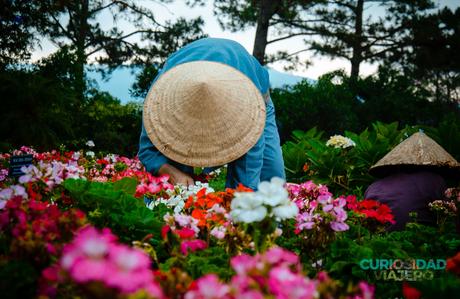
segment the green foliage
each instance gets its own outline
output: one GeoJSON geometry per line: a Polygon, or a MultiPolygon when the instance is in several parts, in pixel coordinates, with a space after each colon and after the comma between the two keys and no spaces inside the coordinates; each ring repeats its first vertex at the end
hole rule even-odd
{"type": "Polygon", "coordinates": [[[2,294],[2,298],[8,299],[21,298],[34,298],[36,295],[37,285],[37,281],[40,274],[35,267],[26,261],[13,259],[9,260],[2,260],[0,263],[0,289],[2,294]]]}
{"type": "Polygon", "coordinates": [[[82,113],[79,120],[81,124],[78,128],[77,136],[81,136],[78,144],[80,147],[88,140],[93,140],[96,145],[95,149],[105,151],[118,153],[131,156],[136,154],[138,149],[139,136],[141,128],[142,109],[141,104],[132,102],[125,104],[121,104],[119,100],[104,92],[99,92],[93,89],[90,96],[82,109],[82,113]]]}
{"type": "Polygon", "coordinates": [[[352,92],[346,84],[337,85],[332,82],[336,76],[343,76],[343,73],[333,73],[322,77],[315,83],[310,83],[307,81],[303,81],[287,90],[274,90],[271,94],[276,110],[280,133],[282,140],[287,140],[290,136],[292,131],[297,130],[305,130],[316,127],[329,133],[338,132],[346,130],[356,130],[360,124],[358,117],[355,111],[358,104],[354,97],[352,92]]]}
{"type": "MultiPolygon", "coordinates": [[[[376,275],[377,271],[360,269],[359,263],[363,259],[399,259],[403,260],[420,259],[428,260],[433,259],[446,259],[456,254],[460,243],[460,239],[452,222],[447,231],[441,234],[437,228],[412,223],[407,225],[405,231],[398,231],[375,235],[368,232],[357,226],[353,227],[341,238],[332,243],[329,251],[323,259],[323,267],[329,270],[330,274],[344,282],[351,280],[356,281],[364,279],[376,284],[376,298],[393,298],[401,296],[401,281],[388,280],[384,281],[379,279],[376,275]]],[[[440,270],[435,272],[433,281],[425,280],[415,284],[423,289],[424,298],[438,298],[439,294],[446,296],[459,288],[457,279],[450,273],[440,270]],[[442,282],[442,286],[437,286],[435,282],[442,282]],[[434,289],[439,293],[435,297],[434,289]]]]}
{"type": "MultiPolygon", "coordinates": [[[[64,182],[64,186],[74,201],[75,206],[86,212],[88,216],[89,221],[99,228],[106,227],[110,228],[124,242],[129,243],[133,241],[144,239],[147,235],[160,232],[163,224],[163,216],[168,210],[163,206],[152,211],[147,208],[142,200],[133,196],[133,187],[136,181],[132,179],[126,178],[114,183],[109,183],[89,182],[85,180],[79,180],[69,179],[64,182]]],[[[152,238],[158,241],[161,236],[155,234],[152,238]]]]}
{"type": "MultiPolygon", "coordinates": [[[[398,123],[385,124],[380,122],[375,122],[370,129],[366,129],[359,134],[347,131],[343,134],[354,141],[356,146],[345,149],[326,146],[326,140],[322,139],[323,133],[314,128],[304,133],[294,130],[293,137],[294,141],[288,141],[282,147],[288,181],[300,182],[309,180],[328,185],[330,189],[337,193],[358,194],[362,193],[362,187],[369,185],[375,178],[368,173],[369,168],[403,140],[422,128],[418,126],[411,127],[407,126],[398,130],[398,123]]],[[[423,126],[425,133],[442,145],[447,145],[453,155],[458,158],[460,153],[457,148],[452,148],[451,144],[460,138],[460,131],[454,131],[445,124],[437,129],[423,126]]],[[[453,126],[455,130],[455,121],[453,126]]]]}
{"type": "Polygon", "coordinates": [[[397,121],[401,127],[416,125],[437,127],[448,120],[453,126],[460,126],[460,108],[445,101],[431,101],[431,93],[427,90],[419,87],[414,79],[390,69],[381,67],[377,75],[358,80],[351,87],[350,78],[342,72],[335,72],[323,76],[315,83],[302,82],[288,89],[280,90],[274,90],[271,95],[276,109],[279,130],[282,141],[290,140],[293,131],[298,130],[306,131],[314,127],[324,131],[327,135],[342,134],[346,130],[355,132],[363,130],[374,122],[379,121],[389,123],[397,121]]]}
{"type": "Polygon", "coordinates": [[[0,92],[2,95],[2,108],[0,114],[0,138],[3,144],[3,150],[7,150],[11,145],[16,147],[22,144],[34,144],[38,149],[43,148],[56,147],[61,142],[74,138],[74,130],[72,121],[74,117],[73,113],[75,100],[71,92],[57,82],[50,78],[43,76],[38,72],[33,70],[26,71],[14,70],[10,70],[0,73],[0,92]]]}
{"type": "Polygon", "coordinates": [[[171,257],[159,266],[161,270],[166,271],[173,267],[179,267],[186,270],[189,275],[194,279],[196,279],[207,274],[214,273],[223,279],[229,279],[234,274],[230,267],[230,258],[223,247],[214,246],[206,249],[188,254],[185,258],[181,256],[179,257],[171,257]]]}

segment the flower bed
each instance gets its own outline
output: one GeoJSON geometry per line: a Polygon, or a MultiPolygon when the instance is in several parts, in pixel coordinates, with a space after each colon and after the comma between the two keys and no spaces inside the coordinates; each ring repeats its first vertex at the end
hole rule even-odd
{"type": "MultiPolygon", "coordinates": [[[[53,152],[38,153],[27,146],[10,153],[0,154],[0,247],[1,289],[6,298],[22,297],[65,298],[78,296],[84,298],[372,298],[381,298],[414,295],[429,297],[433,294],[453,294],[458,291],[458,248],[460,241],[453,226],[455,213],[443,213],[442,226],[432,228],[411,222],[405,231],[388,233],[384,228],[395,221],[388,207],[370,199],[363,200],[351,195],[333,195],[325,185],[318,185],[310,181],[299,184],[286,183],[278,178],[260,184],[256,192],[241,186],[236,189],[215,190],[206,183],[200,182],[188,188],[169,185],[167,176],[155,177],[145,171],[138,159],[90,152],[53,152]],[[422,280],[398,279],[383,280],[374,273],[363,268],[363,261],[391,259],[447,259],[446,268],[434,270],[434,278],[422,280]],[[12,154],[33,154],[34,164],[23,168],[24,174],[16,180],[8,177],[9,159],[12,154]]],[[[442,212],[439,204],[434,202],[433,207],[442,212]]]]}

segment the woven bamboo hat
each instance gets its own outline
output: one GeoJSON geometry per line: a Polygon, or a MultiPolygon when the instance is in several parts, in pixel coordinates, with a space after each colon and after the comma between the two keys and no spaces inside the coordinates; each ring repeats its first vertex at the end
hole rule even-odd
{"type": "Polygon", "coordinates": [[[419,169],[419,168],[445,171],[450,172],[457,172],[460,168],[459,163],[446,151],[436,142],[425,134],[421,132],[417,132],[402,142],[370,168],[370,173],[374,175],[382,175],[397,169],[419,169]]]}
{"type": "Polygon", "coordinates": [[[146,131],[150,139],[157,149],[167,157],[177,162],[194,167],[204,167],[219,166],[235,160],[245,154],[259,139],[264,129],[266,116],[264,100],[259,90],[248,77],[236,69],[222,63],[206,61],[195,61],[178,65],[165,72],[152,86],[144,102],[143,119],[146,131]]]}

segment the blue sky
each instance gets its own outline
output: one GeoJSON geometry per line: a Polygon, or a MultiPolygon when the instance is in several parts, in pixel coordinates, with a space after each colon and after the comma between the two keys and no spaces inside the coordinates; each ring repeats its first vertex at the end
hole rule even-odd
{"type": "MultiPolygon", "coordinates": [[[[191,8],[185,5],[185,0],[176,0],[169,4],[160,4],[156,1],[146,0],[136,0],[138,4],[151,9],[160,23],[166,20],[172,20],[182,17],[189,19],[201,16],[204,20],[205,24],[203,28],[205,33],[212,37],[228,38],[239,42],[251,53],[255,35],[255,28],[249,28],[246,30],[234,33],[222,30],[218,23],[218,18],[213,13],[212,0],[208,0],[206,6],[191,8]]],[[[308,68],[302,68],[291,72],[292,74],[315,79],[324,74],[335,70],[342,69],[349,71],[350,67],[350,63],[343,59],[332,59],[328,57],[315,56],[311,53],[306,52],[301,54],[300,58],[311,63],[308,68]]],[[[303,37],[289,39],[278,43],[270,44],[267,48],[267,54],[271,54],[281,50],[286,50],[291,53],[304,48],[303,37]]],[[[115,24],[114,23],[109,13],[102,13],[96,21],[100,24],[102,29],[106,29],[110,28],[114,25],[126,32],[131,32],[135,29],[130,23],[121,21],[115,24]]],[[[47,40],[43,39],[41,48],[36,49],[33,54],[32,59],[39,59],[55,51],[58,47],[47,40]]],[[[373,2],[366,4],[365,17],[376,17],[383,16],[384,10],[377,4],[373,2]]],[[[438,7],[442,7],[447,6],[453,9],[460,6],[460,0],[434,0],[438,7]]],[[[369,75],[373,73],[377,70],[377,65],[366,63],[361,64],[361,75],[369,75]]],[[[268,66],[279,71],[283,71],[284,64],[280,62],[268,65],[268,66]]],[[[273,32],[269,31],[269,35],[273,36],[273,32]]]]}

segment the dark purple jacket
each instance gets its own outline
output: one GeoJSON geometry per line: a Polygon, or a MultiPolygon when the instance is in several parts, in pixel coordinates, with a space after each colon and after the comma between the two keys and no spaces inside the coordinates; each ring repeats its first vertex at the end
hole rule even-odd
{"type": "Polygon", "coordinates": [[[443,178],[438,174],[427,171],[420,171],[411,173],[399,173],[391,175],[376,181],[368,187],[364,195],[366,199],[373,199],[388,205],[391,208],[396,220],[396,224],[390,227],[390,230],[399,230],[404,229],[406,223],[410,220],[409,212],[417,212],[417,220],[419,223],[431,225],[435,223],[435,215],[429,209],[428,204],[433,200],[443,199],[446,188],[446,184],[443,178]]]}

